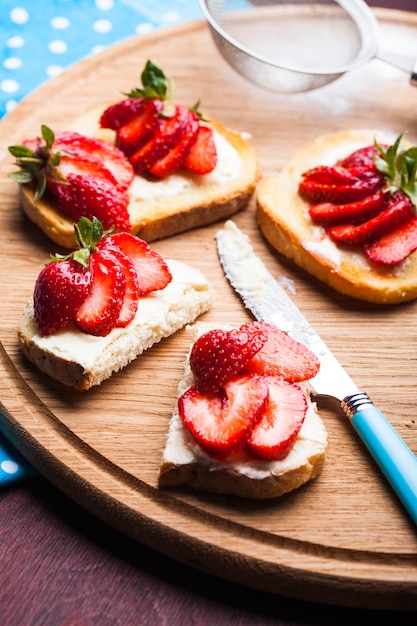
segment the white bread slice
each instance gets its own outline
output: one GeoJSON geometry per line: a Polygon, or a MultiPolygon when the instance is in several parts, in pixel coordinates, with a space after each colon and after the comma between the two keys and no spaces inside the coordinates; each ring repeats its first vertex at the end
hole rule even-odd
{"type": "Polygon", "coordinates": [[[23,313],[18,326],[18,337],[23,353],[32,362],[43,372],[66,385],[81,390],[86,390],[95,385],[99,384],[124,367],[150,347],[164,338],[171,335],[209,309],[214,301],[214,292],[205,278],[200,272],[179,261],[167,260],[173,279],[163,290],[140,297],[137,313],[132,322],[126,328],[115,328],[105,337],[96,337],[81,332],[72,324],[51,336],[41,337],[38,332],[33,313],[33,299],[29,302],[23,313]]]}
{"type": "MultiPolygon", "coordinates": [[[[318,414],[316,406],[309,398],[308,386],[304,385],[309,405],[307,415],[293,448],[284,460],[271,462],[253,460],[220,462],[207,455],[199,446],[182,422],[177,404],[173,411],[161,460],[159,482],[159,487],[177,487],[181,485],[187,485],[202,491],[238,496],[244,498],[264,499],[275,498],[298,488],[318,475],[323,467],[327,445],[327,433],[324,425],[318,414]]],[[[183,379],[178,384],[178,398],[195,382],[187,357],[183,379]]],[[[212,327],[199,322],[186,330],[193,334],[193,340],[212,327]]]]}
{"type": "Polygon", "coordinates": [[[400,265],[391,267],[378,265],[370,262],[360,250],[337,244],[328,237],[321,226],[314,224],[308,214],[308,204],[298,193],[298,186],[303,172],[317,165],[333,165],[360,147],[373,144],[375,138],[380,142],[387,141],[392,144],[393,138],[385,138],[380,131],[364,130],[347,130],[334,134],[320,137],[302,147],[293,154],[280,172],[261,181],[257,191],[257,212],[260,229],[267,240],[276,250],[290,259],[311,274],[341,293],[365,301],[381,304],[393,304],[412,300],[417,297],[417,253],[413,253],[400,265]]]}
{"type": "MultiPolygon", "coordinates": [[[[206,175],[197,175],[185,170],[174,174],[163,180],[152,181],[141,176],[136,176],[129,190],[130,200],[128,209],[133,233],[150,242],[161,239],[195,228],[207,225],[232,215],[245,206],[253,193],[260,176],[259,166],[256,152],[244,135],[230,130],[217,120],[211,120],[218,152],[218,163],[214,171],[206,175]]],[[[33,187],[21,185],[21,204],[28,217],[54,242],[66,248],[75,248],[74,235],[74,222],[59,211],[51,200],[44,197],[35,203],[33,187]]],[[[114,144],[114,131],[99,128],[99,119],[106,105],[101,105],[88,110],[84,115],[74,121],[68,130],[73,130],[87,136],[99,137],[114,144]]]]}

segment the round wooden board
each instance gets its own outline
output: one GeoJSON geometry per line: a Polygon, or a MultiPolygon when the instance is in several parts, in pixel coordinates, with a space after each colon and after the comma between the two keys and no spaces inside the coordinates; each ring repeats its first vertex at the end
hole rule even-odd
{"type": "MultiPolygon", "coordinates": [[[[250,132],[265,176],[278,170],[293,150],[316,136],[348,128],[378,128],[397,133],[405,131],[412,142],[417,140],[417,91],[409,85],[409,77],[377,60],[315,92],[290,96],[272,94],[253,87],[230,69],[216,50],[205,23],[198,21],[130,39],[87,59],[40,87],[1,122],[1,353],[1,400],[4,407],[0,428],[39,471],[88,510],[139,541],[192,566],[236,582],[296,598],[357,607],[417,610],[417,536],[415,527],[336,405],[319,403],[330,439],[325,468],[318,479],[275,502],[254,502],[196,493],[186,489],[162,491],[157,488],[159,462],[188,344],[183,331],[161,343],[101,387],[79,394],[41,375],[20,355],[15,328],[22,309],[31,294],[36,276],[55,247],[24,216],[19,206],[17,187],[6,175],[14,168],[6,147],[38,134],[41,122],[62,130],[89,107],[115,98],[137,84],[146,59],[151,59],[175,79],[177,101],[191,106],[200,98],[203,110],[237,130],[250,132]]],[[[417,303],[389,307],[369,305],[340,296],[284,260],[269,248],[257,229],[254,200],[234,220],[251,237],[256,251],[274,274],[293,280],[296,302],[353,377],[366,390],[413,450],[417,451],[417,429],[415,408],[417,303]]],[[[182,259],[201,269],[217,289],[217,302],[205,318],[209,322],[239,324],[250,318],[225,279],[217,258],[214,236],[221,223],[153,244],[166,257],[182,259]]],[[[377,12],[386,44],[417,56],[417,16],[396,11],[381,10],[377,12]]]]}

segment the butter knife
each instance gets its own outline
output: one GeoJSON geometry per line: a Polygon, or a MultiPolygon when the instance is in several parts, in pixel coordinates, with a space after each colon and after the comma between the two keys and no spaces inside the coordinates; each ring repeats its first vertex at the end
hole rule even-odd
{"type": "Polygon", "coordinates": [[[227,278],[246,306],[256,319],[266,321],[274,324],[300,342],[308,346],[317,356],[320,362],[320,371],[310,382],[312,394],[333,397],[340,401],[342,410],[369,451],[416,524],[417,524],[417,458],[399,435],[371,400],[367,394],[359,389],[317,333],[295,305],[285,291],[254,252],[249,237],[240,231],[232,220],[225,222],[224,228],[216,233],[216,240],[219,258],[227,278]]]}

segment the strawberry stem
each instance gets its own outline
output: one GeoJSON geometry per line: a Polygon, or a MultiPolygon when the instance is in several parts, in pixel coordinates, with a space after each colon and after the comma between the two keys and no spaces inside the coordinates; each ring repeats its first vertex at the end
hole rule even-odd
{"type": "Polygon", "coordinates": [[[51,255],[50,262],[61,260],[74,260],[81,264],[83,267],[88,268],[89,264],[90,253],[95,250],[97,243],[105,236],[112,232],[114,228],[104,231],[101,221],[94,217],[92,221],[83,216],[74,226],[74,234],[75,240],[79,248],[66,255],[62,255],[58,253],[51,255]]]}

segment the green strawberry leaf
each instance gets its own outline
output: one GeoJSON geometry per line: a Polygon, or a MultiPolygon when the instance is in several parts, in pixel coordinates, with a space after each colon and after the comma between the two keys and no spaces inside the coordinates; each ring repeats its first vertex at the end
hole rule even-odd
{"type": "Polygon", "coordinates": [[[395,142],[385,150],[375,139],[375,145],[378,151],[378,155],[375,159],[376,168],[385,175],[386,190],[392,193],[398,190],[401,190],[408,195],[416,208],[417,206],[417,147],[411,147],[407,149],[400,149],[400,143],[403,136],[402,134],[397,137],[395,142]]]}
{"type": "Polygon", "coordinates": [[[148,60],[144,69],[141,75],[142,84],[142,88],[135,88],[127,94],[130,97],[134,97],[157,98],[163,100],[170,99],[173,92],[173,83],[172,79],[167,79],[163,71],[152,62],[153,61],[148,60]]]}
{"type": "Polygon", "coordinates": [[[72,259],[80,263],[83,267],[88,268],[90,256],[91,252],[95,249],[96,244],[105,236],[113,232],[113,227],[108,230],[104,230],[101,222],[94,216],[92,221],[83,216],[74,226],[74,234],[76,242],[79,248],[66,255],[62,255],[58,253],[50,256],[50,262],[61,260],[68,260],[72,259]]]}
{"type": "Polygon", "coordinates": [[[54,142],[54,134],[52,130],[47,126],[45,125],[41,125],[41,131],[43,139],[45,140],[46,146],[48,149],[51,148],[54,142]]]}

